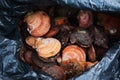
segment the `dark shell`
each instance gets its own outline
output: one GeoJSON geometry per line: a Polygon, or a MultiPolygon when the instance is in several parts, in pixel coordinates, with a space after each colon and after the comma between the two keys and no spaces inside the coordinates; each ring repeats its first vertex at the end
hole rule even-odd
{"type": "Polygon", "coordinates": [[[100,61],[106,53],[108,50],[108,48],[98,47],[100,46],[95,46],[94,49],[95,47],[96,55],[96,60],[100,61]]]}
{"type": "Polygon", "coordinates": [[[91,11],[80,10],[80,11],[77,17],[78,18],[79,26],[83,28],[87,28],[91,26],[93,23],[93,15],[91,11]]]}
{"type": "Polygon", "coordinates": [[[43,67],[45,68],[41,69],[50,75],[54,78],[56,79],[54,80],[66,80],[66,76],[63,68],[59,66],[55,65],[48,67],[43,67]]]}
{"type": "Polygon", "coordinates": [[[70,38],[70,42],[74,44],[75,43],[76,43],[81,46],[84,47],[88,47],[92,44],[93,40],[92,35],[86,30],[79,29],[77,30],[72,33],[71,32],[70,38]]]}
{"type": "Polygon", "coordinates": [[[94,33],[95,38],[94,43],[96,45],[104,48],[108,48],[108,46],[107,41],[108,43],[107,37],[104,31],[105,30],[99,30],[101,29],[94,28],[95,30],[95,35],[94,33]]]}
{"type": "Polygon", "coordinates": [[[62,26],[58,26],[60,27],[60,31],[59,32],[55,37],[56,38],[60,41],[63,47],[69,44],[70,44],[69,41],[69,39],[71,31],[72,29],[73,31],[74,27],[69,25],[60,25],[62,26]]]}

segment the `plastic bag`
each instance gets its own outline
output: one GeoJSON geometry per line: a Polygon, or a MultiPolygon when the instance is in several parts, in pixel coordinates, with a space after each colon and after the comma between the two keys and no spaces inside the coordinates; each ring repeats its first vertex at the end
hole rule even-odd
{"type": "MultiPolygon", "coordinates": [[[[0,80],[54,80],[52,77],[42,71],[33,71],[29,65],[28,64],[21,61],[18,56],[17,53],[19,53],[22,42],[21,39],[20,31],[18,27],[18,23],[28,11],[35,10],[37,5],[38,8],[42,6],[43,7],[46,5],[56,5],[55,1],[49,0],[8,0],[0,0],[0,80]]],[[[103,59],[96,65],[89,70],[85,72],[81,75],[76,76],[70,79],[71,80],[88,80],[86,79],[93,80],[119,80],[120,78],[120,42],[119,42],[109,50],[108,51],[103,59]]],[[[90,1],[82,0],[58,0],[57,2],[61,4],[62,5],[65,3],[71,5],[69,6],[78,7],[81,9],[91,9],[97,11],[112,11],[119,12],[120,5],[118,4],[120,3],[119,0],[115,0],[113,1],[109,0],[104,0],[100,1],[96,0],[88,0],[90,1]],[[90,5],[93,4],[95,5],[90,5]]]]}
{"type": "Polygon", "coordinates": [[[69,5],[73,7],[77,7],[81,9],[90,9],[96,11],[109,11],[116,12],[120,12],[120,1],[118,0],[113,0],[115,1],[111,0],[56,0],[58,3],[64,5],[62,4],[66,5],[65,4],[69,5]]]}

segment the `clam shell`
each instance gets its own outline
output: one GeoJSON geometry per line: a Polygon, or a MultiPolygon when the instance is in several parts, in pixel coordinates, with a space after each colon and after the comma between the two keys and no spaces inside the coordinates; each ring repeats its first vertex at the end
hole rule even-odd
{"type": "Polygon", "coordinates": [[[56,55],[60,50],[61,49],[61,45],[60,41],[56,40],[58,39],[52,38],[46,38],[42,39],[37,39],[36,46],[36,51],[37,51],[39,56],[45,58],[51,57],[56,55]]]}
{"type": "Polygon", "coordinates": [[[80,11],[77,17],[78,18],[79,26],[83,28],[86,28],[92,25],[93,23],[93,15],[91,11],[86,11],[80,10],[80,11]]]}
{"type": "Polygon", "coordinates": [[[76,45],[70,45],[66,47],[62,52],[62,61],[73,60],[78,62],[82,62],[81,61],[83,62],[86,61],[86,57],[85,53],[83,49],[76,45]]]}
{"type": "Polygon", "coordinates": [[[91,62],[97,61],[96,60],[96,54],[93,44],[88,50],[88,57],[91,62]]]}
{"type": "Polygon", "coordinates": [[[56,18],[55,19],[55,25],[62,25],[67,23],[67,18],[65,17],[58,17],[56,18]]]}
{"type": "Polygon", "coordinates": [[[25,40],[28,45],[33,47],[35,45],[36,39],[35,37],[29,36],[25,39],[25,40]]]}
{"type": "Polygon", "coordinates": [[[48,32],[50,28],[50,19],[48,15],[44,12],[43,11],[39,11],[37,12],[29,14],[31,15],[26,16],[24,20],[27,24],[28,25],[28,29],[29,33],[33,36],[42,36],[48,32]]]}
{"type": "Polygon", "coordinates": [[[66,77],[64,69],[61,67],[56,65],[52,65],[54,66],[51,66],[47,68],[45,68],[41,69],[50,75],[54,78],[56,79],[54,80],[66,80],[66,77]]]}
{"type": "Polygon", "coordinates": [[[54,36],[58,33],[60,29],[57,27],[52,28],[54,29],[49,30],[47,34],[46,33],[45,37],[50,37],[54,36]]]}

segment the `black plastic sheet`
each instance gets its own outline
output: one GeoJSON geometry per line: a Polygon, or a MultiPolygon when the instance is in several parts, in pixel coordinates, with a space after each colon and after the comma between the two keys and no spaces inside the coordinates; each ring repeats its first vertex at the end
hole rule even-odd
{"type": "MultiPolygon", "coordinates": [[[[56,5],[55,0],[54,1],[50,0],[0,0],[0,80],[54,80],[52,77],[41,71],[35,72],[37,71],[33,71],[31,67],[26,63],[19,60],[17,53],[19,53],[22,42],[21,39],[20,31],[18,25],[19,22],[28,11],[31,11],[36,9],[36,7],[51,5],[56,5]]],[[[96,65],[81,75],[75,76],[76,77],[69,79],[72,80],[88,80],[86,79],[93,80],[119,80],[120,78],[120,42],[118,42],[109,50],[108,51],[103,59],[96,65]]],[[[119,13],[120,9],[120,1],[118,0],[113,0],[115,1],[109,0],[56,0],[59,4],[64,5],[62,4],[67,4],[74,7],[77,7],[81,9],[91,9],[97,11],[114,11],[119,13]]]]}
{"type": "Polygon", "coordinates": [[[116,12],[120,12],[120,1],[118,0],[113,0],[115,1],[111,0],[56,0],[59,4],[64,5],[62,4],[66,5],[65,4],[72,6],[72,7],[76,7],[82,9],[90,9],[96,11],[109,11],[116,12]]]}

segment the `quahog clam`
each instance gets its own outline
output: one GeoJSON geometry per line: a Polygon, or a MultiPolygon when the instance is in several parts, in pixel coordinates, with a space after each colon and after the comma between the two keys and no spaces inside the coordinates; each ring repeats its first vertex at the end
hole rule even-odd
{"type": "Polygon", "coordinates": [[[41,37],[37,38],[29,36],[29,37],[26,38],[26,43],[30,46],[32,46],[35,50],[36,48],[36,50],[38,54],[38,56],[45,58],[48,58],[54,56],[59,52],[61,48],[61,44],[60,41],[54,38],[43,38],[41,37]]]}
{"type": "Polygon", "coordinates": [[[48,32],[50,28],[51,23],[50,25],[50,19],[48,15],[44,12],[42,11],[37,11],[39,12],[29,13],[25,16],[24,22],[25,21],[27,23],[28,27],[29,28],[27,28],[29,33],[33,36],[42,36],[48,32]]]}

